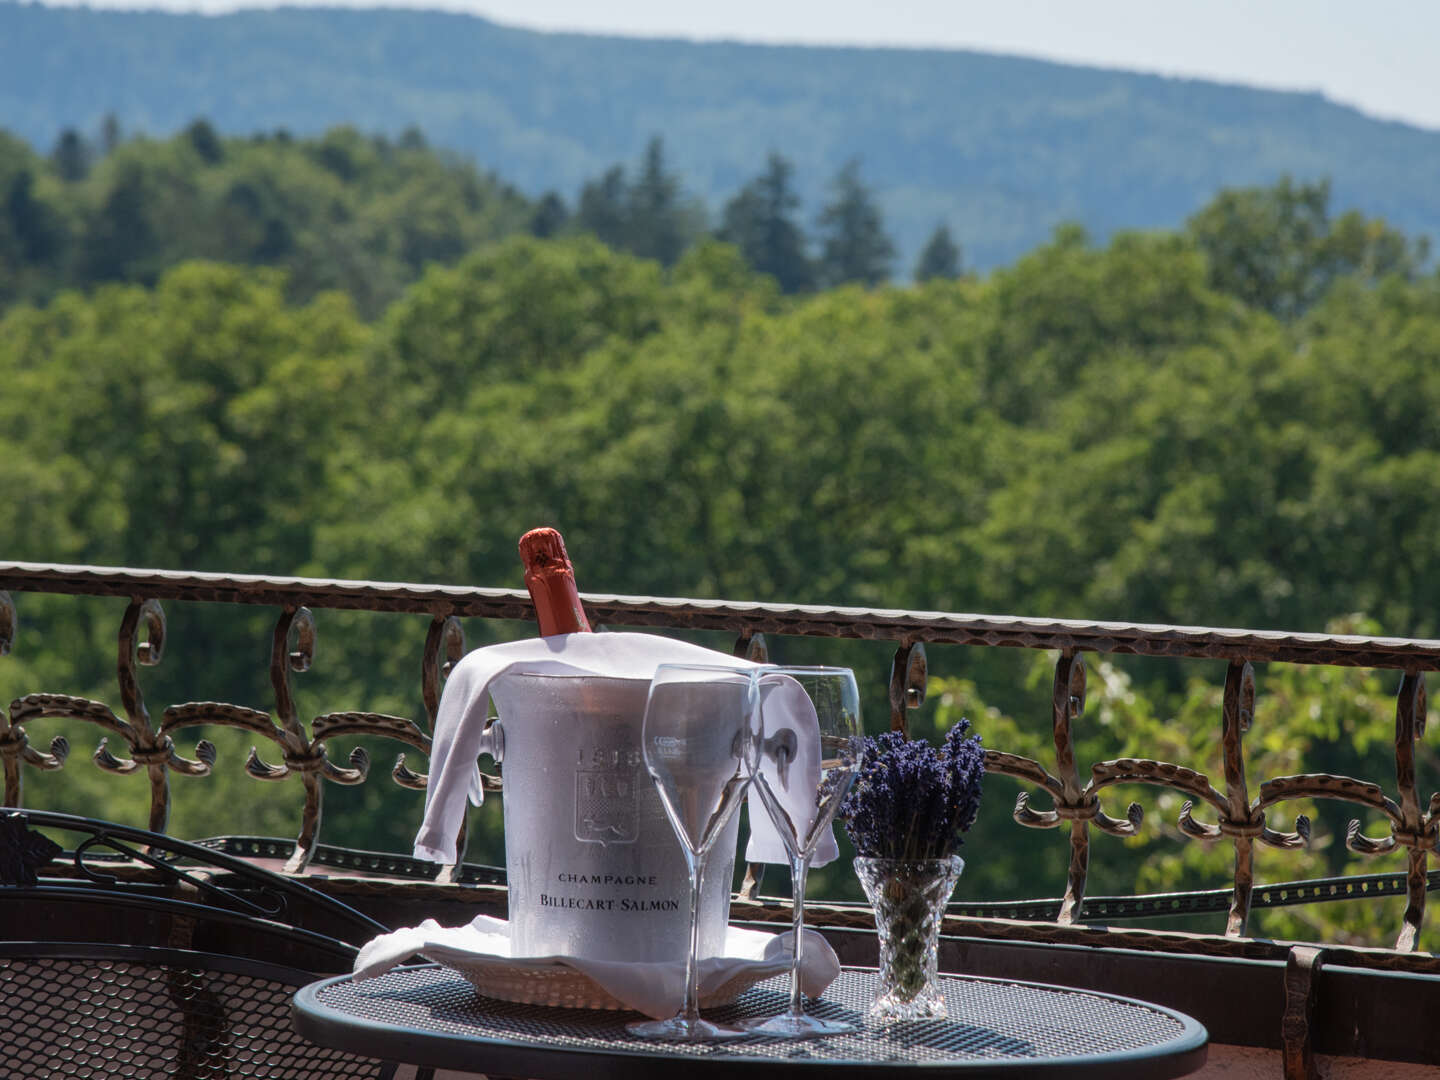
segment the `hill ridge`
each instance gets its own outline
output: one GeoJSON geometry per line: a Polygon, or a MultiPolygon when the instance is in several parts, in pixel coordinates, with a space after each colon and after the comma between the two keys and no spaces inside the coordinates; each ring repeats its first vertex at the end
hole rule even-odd
{"type": "Polygon", "coordinates": [[[0,0],[0,113],[10,131],[44,148],[67,126],[93,132],[109,110],[129,129],[168,135],[199,115],[233,135],[284,127],[307,135],[341,123],[391,135],[417,124],[435,145],[459,151],[532,195],[553,188],[572,201],[581,183],[619,161],[633,166],[650,135],[662,134],[673,165],[714,214],[775,148],[792,160],[806,218],[814,216],[838,167],[857,156],[902,252],[894,270],[903,277],[929,230],[944,220],[963,245],[967,264],[983,269],[1008,263],[1072,219],[1102,238],[1116,229],[1176,226],[1222,187],[1271,183],[1281,175],[1332,179],[1337,210],[1355,207],[1413,233],[1440,234],[1440,132],[1369,114],[1314,90],[1286,90],[965,49],[899,46],[803,45],[591,34],[518,28],[470,13],[394,8],[287,7],[216,14],[59,8],[0,0]]]}

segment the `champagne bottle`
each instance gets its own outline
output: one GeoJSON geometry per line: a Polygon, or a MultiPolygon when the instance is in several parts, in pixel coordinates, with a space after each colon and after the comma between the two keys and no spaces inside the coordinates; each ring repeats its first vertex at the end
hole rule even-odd
{"type": "MultiPolygon", "coordinates": [[[[509,939],[518,956],[568,955],[608,963],[662,963],[687,954],[690,944],[688,867],[643,757],[643,721],[651,680],[641,675],[650,656],[671,654],[661,638],[615,634],[606,642],[593,635],[568,643],[559,669],[543,662],[552,653],[544,648],[523,651],[534,664],[509,667],[489,685],[499,718],[491,725],[501,744],[507,797],[504,804],[509,939]]],[[[528,531],[518,542],[527,584],[542,636],[591,632],[561,535],[551,528],[528,531]]],[[[732,817],[717,842],[701,900],[700,957],[724,956],[738,818],[732,817]]]]}
{"type": "Polygon", "coordinates": [[[553,528],[536,528],[520,537],[519,550],[525,570],[524,579],[535,607],[540,634],[544,636],[580,632],[592,632],[578,594],[573,570],[561,534],[553,528]]]}

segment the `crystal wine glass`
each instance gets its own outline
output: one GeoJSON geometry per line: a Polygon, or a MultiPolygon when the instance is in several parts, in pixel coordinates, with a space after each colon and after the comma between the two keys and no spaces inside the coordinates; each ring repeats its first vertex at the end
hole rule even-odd
{"type": "Polygon", "coordinates": [[[681,843],[690,879],[690,939],[686,965],[684,1006],[676,1016],[662,1020],[637,1021],[626,1026],[630,1033],[646,1037],[692,1041],[743,1036],[746,1032],[702,1019],[699,1015],[698,971],[700,891],[706,860],[713,845],[737,811],[751,781],[756,756],[758,696],[757,669],[661,663],[652,678],[643,721],[642,744],[644,762],[657,787],[664,810],[681,843]]]}
{"type": "Polygon", "coordinates": [[[760,704],[760,752],[753,783],[787,851],[791,868],[793,904],[793,951],[789,1008],[786,1013],[766,1019],[758,1018],[743,1022],[745,1028],[755,1033],[782,1038],[805,1038],[854,1031],[854,1025],[804,1015],[800,978],[803,946],[803,903],[810,862],[853,781],[856,765],[850,741],[862,733],[858,687],[852,671],[846,668],[766,666],[759,674],[760,704]]]}

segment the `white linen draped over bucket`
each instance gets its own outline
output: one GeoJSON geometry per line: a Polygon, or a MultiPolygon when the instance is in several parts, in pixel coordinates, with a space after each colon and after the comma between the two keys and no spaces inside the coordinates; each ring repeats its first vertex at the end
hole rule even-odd
{"type": "MultiPolygon", "coordinates": [[[[596,676],[649,680],[660,663],[716,664],[739,668],[760,666],[724,653],[657,635],[630,632],[557,634],[474,649],[455,665],[443,691],[433,733],[423,821],[414,841],[414,856],[451,865],[457,859],[455,840],[464,815],[466,797],[477,807],[484,802],[477,761],[490,706],[492,683],[508,672],[596,676]]],[[[749,862],[789,863],[782,841],[752,789],[748,805],[750,836],[745,858],[749,862]]],[[[802,716],[794,717],[800,744],[794,765],[804,777],[813,766],[818,776],[819,732],[812,715],[807,726],[802,716]]],[[[785,788],[794,794],[793,816],[800,818],[811,812],[815,787],[798,782],[785,788]]],[[[837,857],[839,851],[832,832],[823,837],[810,865],[821,866],[837,857]]],[[[523,717],[501,717],[507,722],[523,722],[523,717]]]]}

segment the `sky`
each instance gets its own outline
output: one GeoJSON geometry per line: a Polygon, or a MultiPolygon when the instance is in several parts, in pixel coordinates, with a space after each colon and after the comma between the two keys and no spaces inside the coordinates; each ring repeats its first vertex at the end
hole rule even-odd
{"type": "MultiPolygon", "coordinates": [[[[1440,130],[1440,64],[1434,59],[1440,40],[1440,1],[1427,0],[1002,0],[729,0],[701,4],[672,0],[319,0],[327,6],[399,6],[468,12],[518,27],[638,36],[779,43],[961,48],[1273,88],[1316,91],[1375,117],[1440,130]]],[[[218,13],[244,7],[279,7],[275,0],[46,0],[102,8],[141,8],[218,13]]]]}

